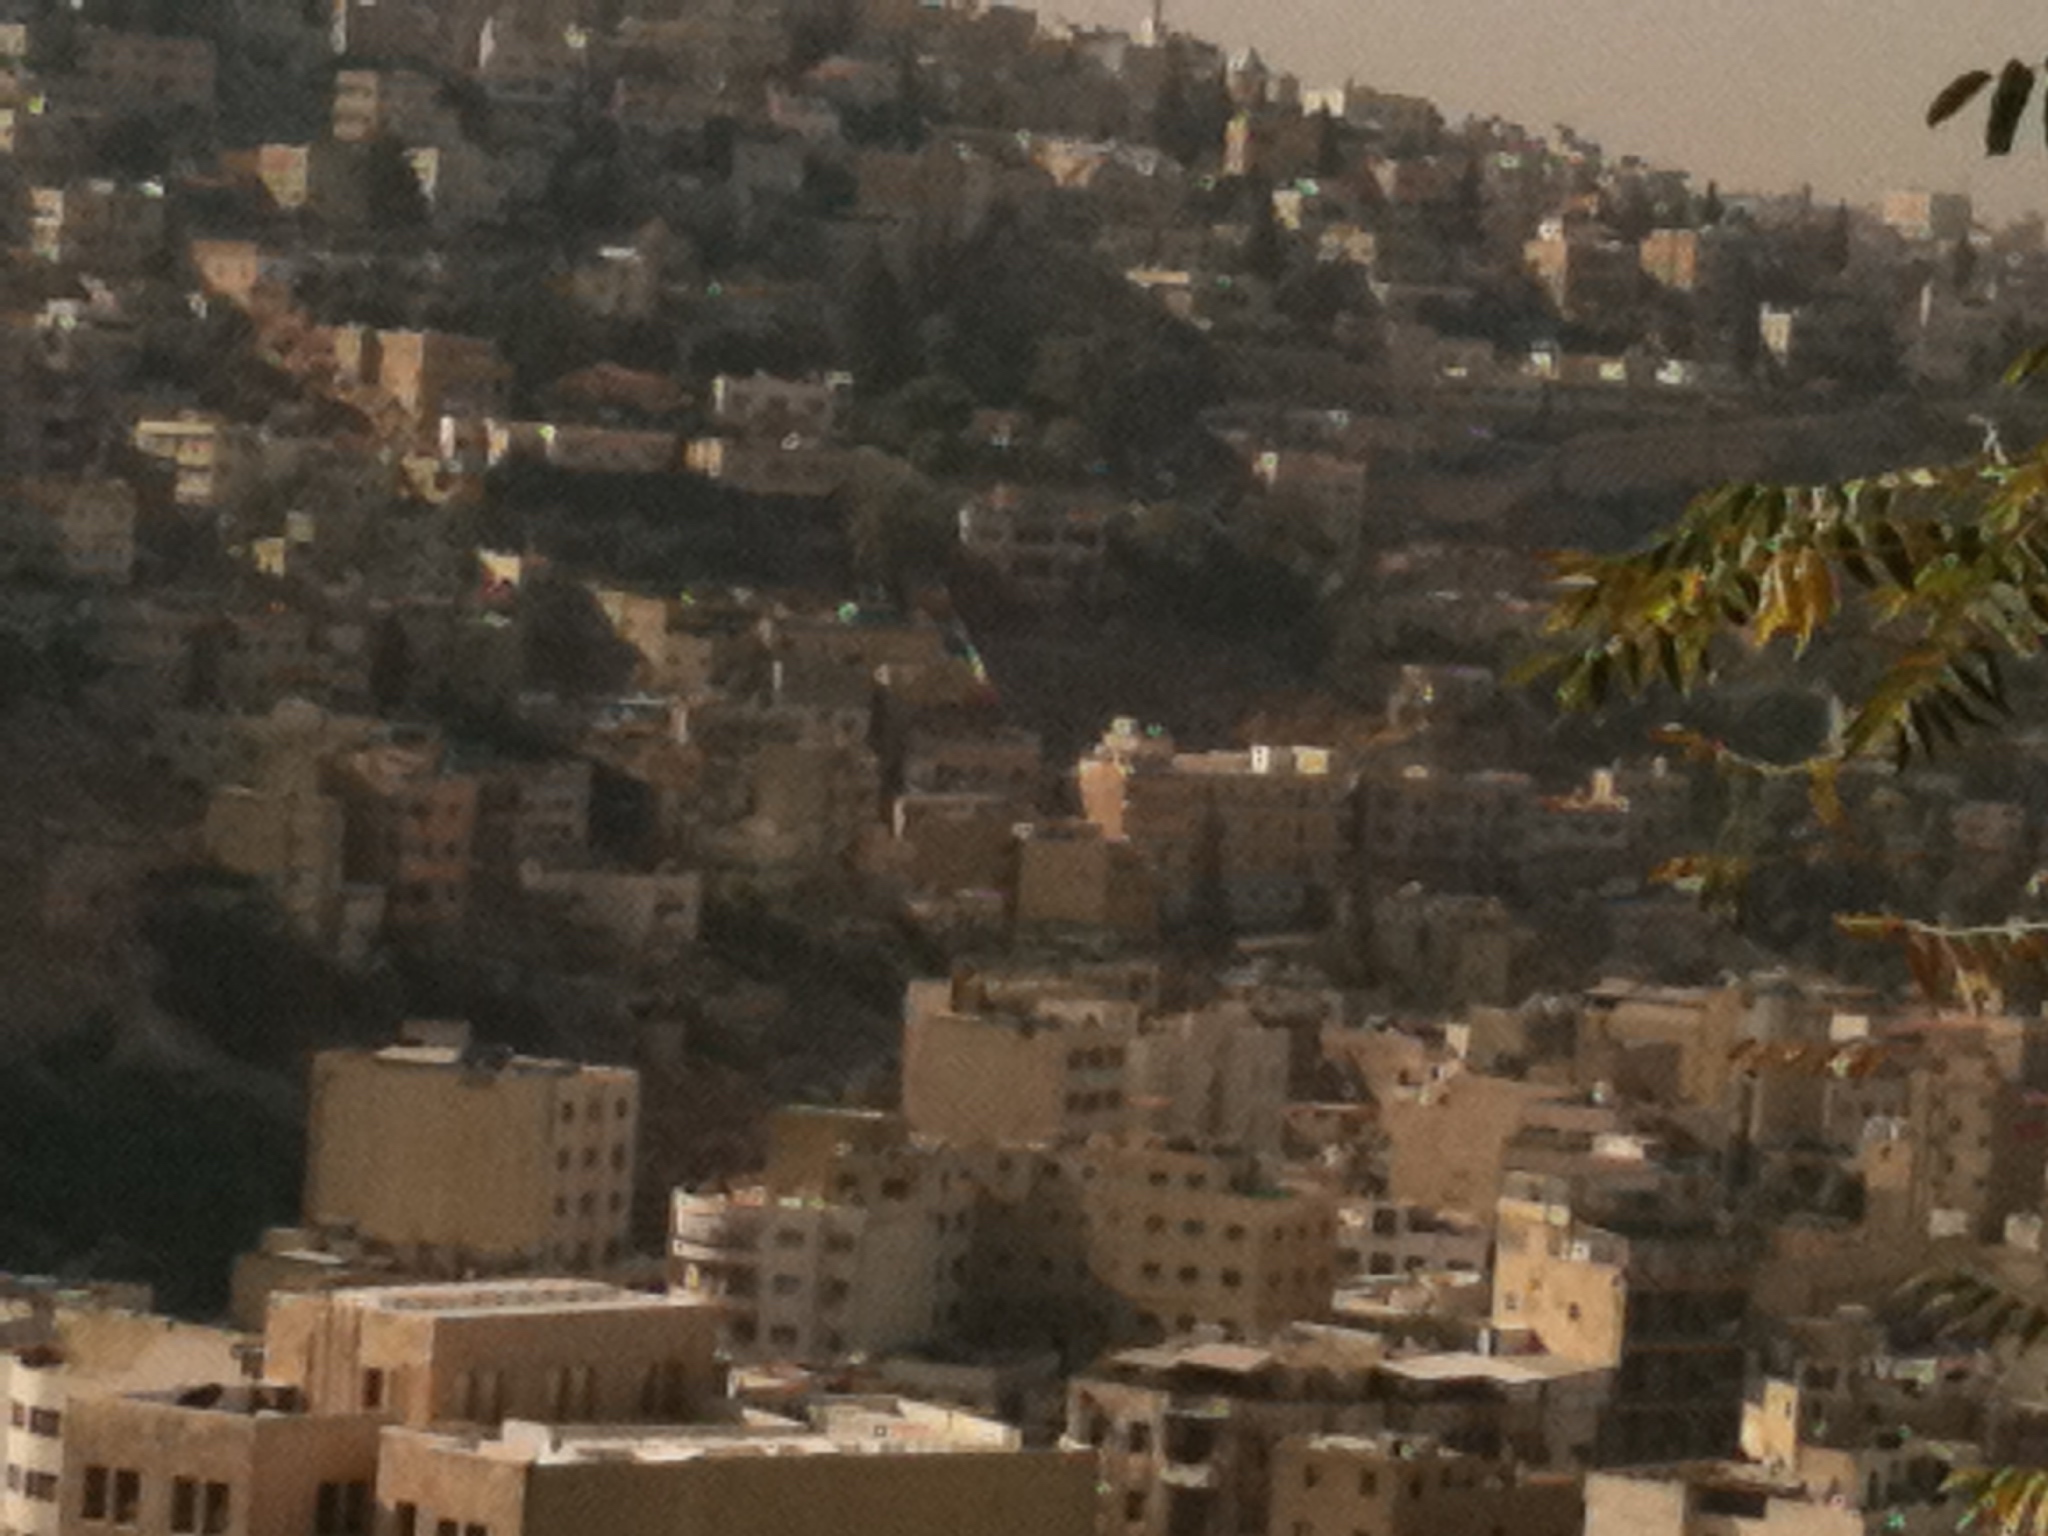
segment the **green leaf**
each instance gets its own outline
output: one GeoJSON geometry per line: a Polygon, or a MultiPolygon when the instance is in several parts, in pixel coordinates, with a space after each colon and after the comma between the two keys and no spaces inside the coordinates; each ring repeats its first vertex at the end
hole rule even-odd
{"type": "Polygon", "coordinates": [[[1935,127],[1952,117],[1975,98],[1993,79],[1992,72],[1980,69],[1967,72],[1953,80],[1936,96],[1927,110],[1926,119],[1928,127],[1935,127]]]}
{"type": "Polygon", "coordinates": [[[1986,154],[2002,157],[2010,152],[2020,122],[2032,93],[2035,81],[2035,70],[2016,59],[2010,59],[2000,72],[1987,119],[1985,138],[1986,154]]]}

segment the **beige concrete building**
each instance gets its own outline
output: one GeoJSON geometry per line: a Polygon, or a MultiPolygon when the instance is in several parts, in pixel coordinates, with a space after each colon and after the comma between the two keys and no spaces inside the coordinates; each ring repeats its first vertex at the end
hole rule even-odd
{"type": "Polygon", "coordinates": [[[348,879],[383,886],[388,892],[387,922],[401,935],[458,927],[467,915],[479,786],[476,777],[448,772],[439,743],[390,740],[351,753],[336,764],[335,788],[345,807],[345,866],[348,879]]]}
{"type": "Polygon", "coordinates": [[[523,1057],[473,1048],[464,1040],[456,1045],[397,1045],[379,1051],[339,1050],[318,1053],[312,1067],[305,1221],[313,1227],[349,1227],[362,1238],[398,1251],[418,1273],[547,1266],[581,1272],[617,1262],[627,1253],[638,1117],[638,1077],[629,1069],[523,1057]]]}
{"type": "Polygon", "coordinates": [[[1864,1503],[1866,1490],[1815,1492],[1787,1473],[1749,1463],[1705,1460],[1632,1472],[1590,1473],[1585,1482],[1585,1536],[1881,1536],[1950,1536],[1959,1514],[1953,1503],[1933,1503],[1924,1487],[1902,1487],[1896,1500],[1882,1487],[1877,1500],[1864,1503]]]}
{"type": "Polygon", "coordinates": [[[696,943],[701,926],[704,882],[699,871],[666,869],[649,872],[600,869],[547,870],[530,863],[520,869],[520,889],[558,905],[570,921],[596,932],[619,956],[659,962],[675,960],[696,943]]]}
{"type": "Polygon", "coordinates": [[[993,1338],[1053,1335],[1070,1347],[1092,1340],[1144,1340],[1214,1326],[1227,1339],[1255,1338],[1288,1322],[1324,1318],[1335,1286],[1335,1201],[1323,1190],[1280,1184],[1261,1160],[1242,1154],[1205,1153],[1154,1140],[1098,1140],[1056,1151],[990,1150],[977,1159],[987,1201],[969,1267],[969,1330],[993,1338]]]}
{"type": "Polygon", "coordinates": [[[207,857],[225,869],[257,879],[270,891],[297,931],[316,942],[331,942],[337,934],[343,871],[343,810],[339,799],[303,789],[260,790],[234,784],[216,791],[208,804],[203,835],[207,857]]]}
{"type": "Polygon", "coordinates": [[[583,1280],[501,1280],[471,1283],[385,1286],[274,1297],[266,1323],[263,1358],[269,1378],[294,1388],[314,1414],[373,1414],[385,1422],[419,1427],[452,1422],[493,1425],[509,1418],[592,1424],[682,1422],[701,1418],[723,1394],[723,1375],[713,1357],[719,1318],[714,1307],[583,1280]]]}
{"type": "Polygon", "coordinates": [[[1753,1032],[1748,1000],[1740,987],[1659,987],[1622,980],[1605,982],[1587,991],[1578,1040],[1576,1075],[1582,1085],[1605,1081],[1627,1096],[1653,1103],[1720,1106],[1726,1098],[1730,1080],[1730,1061],[1736,1046],[1753,1032]]]}
{"type": "Polygon", "coordinates": [[[892,1399],[827,1400],[813,1407],[809,1426],[758,1414],[739,1424],[660,1431],[557,1429],[515,1421],[492,1441],[392,1429],[385,1434],[376,1495],[380,1515],[398,1536],[487,1531],[492,1536],[881,1536],[1091,1536],[1093,1467],[1086,1453],[1020,1451],[1013,1430],[968,1415],[892,1399]]]}
{"type": "Polygon", "coordinates": [[[1525,1474],[1512,1463],[1461,1454],[1425,1437],[1328,1435],[1294,1437],[1280,1443],[1275,1455],[1268,1536],[1346,1536],[1366,1530],[1391,1536],[1436,1536],[1450,1532],[1516,1531],[1519,1536],[1580,1536],[1584,1515],[1580,1479],[1570,1474],[1525,1474]]]}
{"type": "Polygon", "coordinates": [[[183,507],[211,507],[221,504],[246,456],[240,438],[224,419],[209,413],[186,411],[173,416],[147,417],[136,421],[131,441],[138,452],[167,466],[173,475],[173,499],[183,507]]]}
{"type": "Polygon", "coordinates": [[[501,417],[505,412],[512,371],[488,339],[431,331],[372,330],[364,327],[338,327],[333,334],[337,382],[346,390],[390,403],[412,427],[421,427],[444,416],[501,417]]]}
{"type": "Polygon", "coordinates": [[[215,104],[216,59],[214,45],[202,38],[119,31],[103,27],[83,27],[78,32],[78,73],[111,105],[120,108],[147,101],[154,110],[180,108],[211,114],[215,104]]]}
{"type": "Polygon", "coordinates": [[[955,996],[952,1006],[930,1010],[913,1006],[906,1017],[902,1053],[904,1113],[912,1131],[961,1145],[1025,1144],[1063,1141],[1132,1126],[1137,1115],[1130,1101],[1129,1058],[1140,1025],[1137,1005],[1112,999],[1041,1003],[1027,1011],[954,1011],[969,998],[955,996]]]}
{"type": "Polygon", "coordinates": [[[1290,1042],[1286,1031],[1266,1027],[1243,1002],[1221,1001],[1200,1010],[1148,1019],[1130,1047],[1129,1088],[1152,1133],[1205,1146],[1232,1146],[1268,1154],[1279,1151],[1288,1085],[1290,1042]]]}
{"type": "Polygon", "coordinates": [[[1276,1451],[1288,1437],[1329,1431],[1370,1432],[1383,1428],[1384,1410],[1374,1391],[1374,1369],[1384,1357],[1384,1341],[1375,1335],[1343,1329],[1295,1326],[1248,1345],[1198,1337],[1113,1353],[1077,1373],[1069,1383],[1064,1444],[1090,1447],[1099,1458],[1098,1528],[1131,1536],[1226,1536],[1270,1530],[1276,1451]]]}
{"type": "Polygon", "coordinates": [[[979,1189],[962,1152],[934,1143],[910,1139],[899,1117],[790,1107],[775,1115],[771,1161],[762,1185],[723,1195],[674,1194],[670,1238],[670,1284],[677,1292],[721,1300],[729,1315],[728,1342],[737,1357],[830,1361],[856,1351],[872,1356],[957,1335],[979,1189]]]}
{"type": "Polygon", "coordinates": [[[1511,890],[1519,878],[1528,826],[1534,810],[1534,786],[1526,775],[1508,772],[1455,773],[1412,764],[1368,775],[1360,787],[1360,853],[1365,879],[1382,889],[1418,882],[1434,890],[1457,893],[1499,893],[1511,890]]]}
{"type": "Polygon", "coordinates": [[[1253,929],[1316,925],[1338,889],[1347,850],[1352,777],[1332,752],[1321,748],[1256,746],[1245,752],[1179,753],[1166,735],[1141,732],[1135,720],[1120,719],[1076,768],[1084,814],[1110,839],[1127,839],[1149,858],[1160,879],[1163,909],[1172,917],[1188,918],[1204,903],[1224,903],[1233,922],[1253,929]]]}
{"type": "Polygon", "coordinates": [[[147,1296],[101,1295],[79,1288],[8,1296],[0,1308],[0,1390],[9,1408],[0,1428],[0,1461],[5,1467],[4,1487],[0,1487],[0,1526],[20,1536],[57,1536],[61,1522],[60,1492],[65,1464],[66,1420],[75,1405],[128,1393],[166,1390],[196,1380],[235,1379],[254,1340],[239,1334],[146,1313],[147,1296]]]}
{"type": "Polygon", "coordinates": [[[354,143],[385,137],[407,146],[449,146],[461,140],[457,114],[446,104],[439,81],[409,69],[349,69],[336,72],[332,108],[332,137],[339,142],[354,143]]]}
{"type": "Polygon", "coordinates": [[[1025,930],[1069,930],[1145,939],[1157,933],[1159,905],[1157,876],[1143,853],[1126,839],[1108,839],[1098,825],[1086,820],[1037,821],[1019,829],[1014,922],[1025,930]]]}
{"type": "Polygon", "coordinates": [[[573,758],[478,763],[473,771],[478,784],[474,840],[478,864],[511,871],[531,859],[545,866],[579,861],[587,851],[593,771],[587,759],[573,758]]]}
{"type": "Polygon", "coordinates": [[[1034,491],[1003,483],[970,497],[958,511],[958,537],[962,550],[976,562],[991,569],[1008,586],[1031,602],[1049,606],[1089,597],[1098,589],[1107,554],[1108,507],[1058,490],[1034,491]]]}
{"type": "Polygon", "coordinates": [[[135,276],[163,249],[165,234],[165,201],[162,188],[153,183],[122,186],[103,179],[30,189],[30,249],[41,260],[80,267],[99,277],[135,276]]]}
{"type": "Polygon", "coordinates": [[[793,435],[807,439],[825,439],[833,436],[852,381],[819,378],[785,379],[758,372],[749,377],[722,374],[713,379],[711,401],[713,422],[722,430],[751,438],[785,439],[793,435]]]}
{"type": "Polygon", "coordinates": [[[155,1536],[208,1533],[212,1536],[299,1536],[314,1530],[340,1536],[366,1536],[371,1529],[372,1491],[378,1468],[378,1421],[371,1415],[308,1414],[292,1388],[240,1384],[191,1386],[175,1392],[98,1399],[73,1406],[66,1427],[66,1465],[60,1490],[62,1536],[97,1536],[113,1530],[155,1536]]]}
{"type": "Polygon", "coordinates": [[[1598,1227],[1578,1218],[1544,1180],[1515,1177],[1497,1207],[1493,1321],[1499,1329],[1526,1330],[1552,1355],[1614,1370],[1614,1387],[1590,1455],[1595,1464],[1612,1465],[1732,1453],[1738,1442],[1746,1365],[1742,1332],[1748,1309],[1753,1257],[1732,1235],[1661,1209],[1653,1196],[1640,1203],[1638,1216],[1598,1227]]]}

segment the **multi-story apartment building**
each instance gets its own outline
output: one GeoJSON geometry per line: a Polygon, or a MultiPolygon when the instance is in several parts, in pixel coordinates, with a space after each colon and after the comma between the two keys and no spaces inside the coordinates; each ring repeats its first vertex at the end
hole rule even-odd
{"type": "Polygon", "coordinates": [[[1492,1235],[1484,1224],[1462,1213],[1443,1213],[1416,1205],[1386,1200],[1363,1198],[1343,1200],[1339,1210],[1338,1244],[1344,1272],[1356,1279],[1403,1276],[1421,1272],[1451,1272],[1484,1275],[1490,1266],[1492,1235]]]}
{"type": "Polygon", "coordinates": [[[179,506],[200,508],[218,506],[228,491],[243,457],[240,437],[224,419],[210,413],[188,411],[165,417],[146,417],[136,422],[131,441],[138,452],[167,466],[172,474],[173,498],[179,506]]]}
{"type": "Polygon", "coordinates": [[[271,892],[283,912],[303,936],[321,943],[336,937],[343,876],[343,810],[340,800],[305,787],[254,788],[232,784],[217,790],[208,803],[203,833],[207,857],[225,869],[255,878],[271,892]]]}
{"type": "Polygon", "coordinates": [[[1363,1436],[1316,1434],[1281,1441],[1275,1454],[1269,1531],[1287,1536],[1345,1536],[1364,1529],[1393,1536],[1436,1536],[1444,1532],[1512,1529],[1527,1536],[1580,1536],[1584,1515],[1580,1477],[1565,1473],[1528,1474],[1513,1463],[1459,1453],[1426,1437],[1398,1435],[1363,1436]]]}
{"type": "Polygon", "coordinates": [[[855,1351],[873,1356],[958,1335],[978,1189],[964,1153],[933,1142],[913,1140],[897,1116],[791,1108],[774,1119],[775,1149],[762,1184],[727,1194],[675,1192],[670,1229],[670,1284],[684,1294],[718,1298],[728,1314],[728,1343],[738,1357],[832,1361],[855,1351]]]}
{"type": "Polygon", "coordinates": [[[1886,193],[1882,201],[1880,216],[1885,225],[1908,240],[1950,242],[1968,237],[1973,219],[1972,199],[1966,194],[1934,192],[1923,190],[1893,190],[1886,193]]]}
{"type": "Polygon", "coordinates": [[[1098,1528],[1134,1536],[1228,1536],[1241,1531],[1289,1531],[1272,1523],[1275,1454],[1287,1437],[1327,1431],[1366,1433],[1383,1428],[1384,1412],[1374,1390],[1374,1370],[1385,1350],[1378,1336],[1339,1329],[1296,1326],[1249,1344],[1192,1339],[1114,1353],[1082,1369],[1069,1381],[1065,1444],[1090,1447],[1099,1457],[1098,1528]]]}
{"type": "Polygon", "coordinates": [[[501,761],[478,765],[475,775],[478,785],[474,842],[478,863],[502,869],[515,868],[530,860],[549,866],[577,861],[588,849],[592,764],[581,758],[564,758],[552,760],[501,761]]]}
{"type": "Polygon", "coordinates": [[[162,188],[151,183],[123,186],[107,180],[90,180],[62,186],[39,186],[30,190],[30,246],[34,255],[46,261],[79,267],[101,278],[136,276],[163,248],[165,236],[165,203],[162,188]]]}
{"type": "Polygon", "coordinates": [[[304,1222],[316,1228],[350,1228],[362,1239],[396,1250],[418,1274],[547,1267],[582,1272],[616,1263],[625,1255],[634,1181],[639,1079],[630,1069],[522,1057],[469,1047],[464,1029],[455,1043],[321,1052],[313,1059],[304,1222]]]}
{"type": "Polygon", "coordinates": [[[487,1532],[495,1536],[695,1536],[716,1531],[725,1536],[1089,1536],[1093,1529],[1093,1461],[1085,1452],[1021,1450],[1014,1430],[961,1412],[887,1398],[825,1399],[811,1406],[808,1424],[757,1416],[752,1422],[655,1429],[552,1428],[518,1421],[491,1438],[390,1428],[384,1434],[377,1489],[379,1513],[396,1533],[487,1532]]]}
{"type": "Polygon", "coordinates": [[[461,135],[456,113],[449,107],[439,81],[412,69],[347,69],[335,73],[332,112],[332,138],[348,144],[386,137],[408,147],[426,146],[445,147],[459,142],[461,135]]]}
{"type": "Polygon", "coordinates": [[[1159,905],[1157,877],[1142,852],[1126,840],[1108,838],[1101,827],[1087,820],[1037,821],[1021,829],[1016,856],[1016,881],[1013,909],[1015,923],[1023,930],[1063,930],[1147,938],[1157,931],[1159,905]]]}
{"type": "Polygon", "coordinates": [[[1072,1347],[1108,1340],[1141,1340],[1211,1325],[1229,1339],[1255,1338],[1288,1322],[1326,1317],[1335,1285],[1335,1206],[1327,1191],[1280,1184],[1258,1158],[1148,1139],[1102,1140],[1057,1150],[989,1149],[978,1158],[987,1201],[969,1265],[968,1327],[977,1336],[1053,1336],[1072,1347]]]}
{"type": "Polygon", "coordinates": [[[1552,1180],[1511,1172],[1497,1210],[1493,1319],[1496,1328],[1528,1331],[1552,1355],[1614,1370],[1613,1391],[1587,1459],[1607,1466],[1732,1454],[1739,1440],[1746,1359],[1743,1338],[1754,1256],[1734,1236],[1681,1210],[1667,1210],[1652,1191],[1633,1203],[1634,1216],[1617,1211],[1596,1226],[1580,1217],[1552,1180]]]}
{"type": "Polygon", "coordinates": [[[490,340],[435,331],[372,330],[364,327],[339,327],[332,333],[337,382],[347,391],[370,392],[392,404],[416,428],[446,416],[496,417],[505,415],[512,371],[490,340]]]}
{"type": "Polygon", "coordinates": [[[586,1424],[684,1422],[704,1417],[723,1396],[723,1372],[714,1359],[718,1318],[716,1308],[583,1280],[510,1280],[382,1287],[274,1296],[265,1322],[264,1363],[268,1379],[294,1389],[314,1414],[372,1414],[386,1422],[418,1427],[447,1423],[495,1425],[509,1418],[586,1424]]]}
{"type": "Polygon", "coordinates": [[[103,27],[79,28],[77,69],[96,95],[117,108],[145,101],[158,111],[175,108],[211,113],[215,104],[216,56],[213,44],[202,38],[119,31],[103,27]]]}
{"type": "Polygon", "coordinates": [[[48,1281],[40,1288],[9,1283],[0,1299],[0,1390],[8,1405],[0,1427],[0,1462],[5,1468],[4,1486],[0,1486],[0,1526],[18,1536],[58,1536],[63,1510],[60,1499],[66,1444],[66,1422],[74,1407],[94,1399],[170,1389],[197,1379],[235,1379],[253,1342],[244,1335],[149,1314],[146,1288],[124,1287],[63,1289],[48,1281]]]}
{"type": "Polygon", "coordinates": [[[805,439],[827,439],[836,431],[851,381],[837,378],[785,379],[758,372],[749,377],[721,374],[713,380],[711,401],[713,422],[722,430],[747,438],[765,438],[778,441],[794,436],[805,439]]]}
{"type": "Polygon", "coordinates": [[[1119,719],[1076,768],[1084,814],[1109,838],[1125,838],[1147,855],[1161,878],[1162,905],[1171,916],[1189,918],[1204,904],[1226,906],[1229,920],[1251,927],[1278,928],[1319,921],[1338,888],[1348,844],[1352,777],[1332,752],[1323,748],[1255,746],[1246,752],[1180,753],[1166,734],[1141,731],[1135,720],[1119,719]]]}
{"type": "Polygon", "coordinates": [[[1025,1011],[956,1011],[966,999],[944,983],[913,983],[902,1047],[904,1112],[912,1131],[962,1145],[1052,1143],[1134,1125],[1130,1056],[1140,1028],[1138,1005],[1115,999],[1045,1000],[1025,1011]]]}
{"type": "Polygon", "coordinates": [[[1032,603],[1051,605],[1087,598],[1098,589],[1107,555],[1108,511],[1102,504],[1057,491],[1036,491],[1004,483],[970,497],[958,510],[958,537],[962,551],[1032,603]]]}
{"type": "Polygon", "coordinates": [[[1490,894],[1511,892],[1518,882],[1536,793],[1529,777],[1518,773],[1498,771],[1455,773],[1415,763],[1393,771],[1368,774],[1360,786],[1359,836],[1362,873],[1367,881],[1379,888],[1400,887],[1415,881],[1441,892],[1490,894]]]}
{"type": "Polygon", "coordinates": [[[1548,292],[1557,311],[1569,320],[1611,311],[1635,301],[1643,282],[1639,249],[1593,227],[1552,218],[1544,223],[1537,237],[1524,244],[1524,265],[1548,292]]]}
{"type": "Polygon", "coordinates": [[[60,1488],[61,1536],[101,1536],[114,1531],[160,1536],[200,1533],[275,1536],[314,1531],[366,1533],[371,1529],[372,1489],[377,1475],[379,1423],[373,1415],[309,1413],[293,1388],[240,1383],[191,1385],[175,1391],[98,1399],[73,1405],[66,1428],[66,1464],[60,1488]]]}
{"type": "Polygon", "coordinates": [[[393,741],[375,744],[344,757],[337,765],[334,786],[346,809],[345,858],[348,879],[384,886],[388,894],[388,924],[396,933],[413,934],[458,927],[466,915],[470,892],[478,790],[476,777],[447,772],[440,744],[393,741]]]}

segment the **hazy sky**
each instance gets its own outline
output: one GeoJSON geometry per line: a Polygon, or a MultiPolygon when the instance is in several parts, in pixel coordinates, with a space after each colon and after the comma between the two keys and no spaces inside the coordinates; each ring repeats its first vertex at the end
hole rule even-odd
{"type": "MultiPolygon", "coordinates": [[[[2048,54],[2048,8],[2013,0],[1405,0],[1167,0],[1170,24],[1231,47],[1254,44],[1271,65],[1297,73],[1305,86],[1340,85],[1347,75],[1379,88],[1428,95],[1453,122],[1469,111],[1500,114],[1539,132],[1567,122],[1612,153],[1635,152],[1735,190],[1788,190],[1810,181],[1819,196],[1866,202],[1891,185],[1970,191],[1995,218],[2048,205],[2048,144],[2037,99],[2012,157],[1994,162],[1981,155],[1981,106],[1935,131],[1924,127],[1925,103],[1954,75],[1975,65],[1994,69],[2012,53],[2038,61],[2048,54]]],[[[1135,25],[1148,0],[1038,0],[1043,14],[1082,23],[1135,25]]]]}

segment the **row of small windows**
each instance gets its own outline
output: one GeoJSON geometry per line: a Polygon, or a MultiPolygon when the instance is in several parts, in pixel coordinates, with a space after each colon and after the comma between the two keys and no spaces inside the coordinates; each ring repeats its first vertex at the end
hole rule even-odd
{"type": "MultiPolygon", "coordinates": [[[[593,1215],[596,1210],[596,1195],[591,1192],[585,1192],[576,1203],[579,1213],[586,1216],[593,1215]]],[[[608,1209],[615,1213],[624,1209],[624,1193],[615,1190],[608,1196],[608,1209]]],[[[568,1200],[566,1196],[556,1196],[554,1203],[554,1213],[558,1218],[568,1215],[568,1200]]]]}
{"type": "Polygon", "coordinates": [[[61,1412],[55,1409],[32,1407],[14,1399],[10,1404],[10,1425],[15,1428],[26,1428],[31,1434],[46,1438],[58,1438],[61,1434],[61,1412]]]}
{"type": "Polygon", "coordinates": [[[9,1463],[6,1468],[5,1480],[8,1491],[22,1494],[32,1501],[54,1503],[58,1496],[58,1475],[45,1471],[26,1471],[17,1464],[9,1463]]]}
{"type": "MultiPolygon", "coordinates": [[[[613,1171],[623,1171],[627,1165],[628,1153],[624,1142],[611,1147],[609,1159],[613,1171]]],[[[584,1147],[581,1161],[585,1170],[597,1167],[600,1149],[594,1146],[584,1147]]],[[[558,1171],[566,1171],[571,1167],[571,1149],[564,1147],[557,1150],[556,1163],[558,1171]]]]}
{"type": "MultiPolygon", "coordinates": [[[[80,1519],[128,1526],[138,1524],[144,1482],[139,1470],[91,1465],[85,1467],[81,1481],[80,1519]]],[[[168,1530],[178,1536],[219,1536],[230,1528],[231,1495],[228,1483],[177,1477],[172,1479],[168,1530]]],[[[343,1536],[339,1526],[320,1526],[320,1536],[343,1536]]],[[[364,1488],[363,1508],[367,1509],[367,1485],[355,1485],[364,1488]]],[[[360,1524],[351,1531],[367,1531],[367,1524],[360,1524]]]]}
{"type": "MultiPolygon", "coordinates": [[[[420,1536],[428,1529],[417,1505],[411,1502],[400,1502],[395,1507],[395,1536],[420,1536]]],[[[462,1523],[452,1519],[445,1518],[435,1521],[431,1529],[431,1536],[490,1536],[489,1527],[481,1523],[462,1523]]]]}
{"type": "Polygon", "coordinates": [[[1067,1065],[1070,1070],[1122,1067],[1125,1062],[1125,1051],[1120,1047],[1105,1047],[1103,1048],[1070,1051],[1067,1057],[1067,1065]]]}
{"type": "MultiPolygon", "coordinates": [[[[604,1114],[604,1098],[600,1095],[592,1095],[585,1103],[585,1118],[593,1122],[601,1120],[604,1114]]],[[[630,1099],[622,1096],[614,1101],[613,1110],[614,1118],[621,1120],[628,1118],[631,1112],[630,1099]]],[[[565,1124],[573,1121],[576,1117],[576,1108],[573,1103],[563,1102],[560,1117],[565,1124]]]]}

